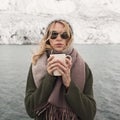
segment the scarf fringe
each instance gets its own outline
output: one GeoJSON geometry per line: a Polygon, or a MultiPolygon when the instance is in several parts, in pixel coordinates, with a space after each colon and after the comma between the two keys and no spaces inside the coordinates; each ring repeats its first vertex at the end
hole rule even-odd
{"type": "Polygon", "coordinates": [[[39,116],[49,108],[49,103],[46,104],[42,106],[37,107],[35,110],[36,115],[39,116]]]}
{"type": "Polygon", "coordinates": [[[36,111],[36,116],[39,118],[41,114],[45,112],[45,115],[46,119],[44,120],[78,120],[78,119],[75,113],[73,113],[70,109],[62,108],[57,107],[49,103],[48,103],[43,106],[44,107],[38,108],[40,109],[36,111]]]}

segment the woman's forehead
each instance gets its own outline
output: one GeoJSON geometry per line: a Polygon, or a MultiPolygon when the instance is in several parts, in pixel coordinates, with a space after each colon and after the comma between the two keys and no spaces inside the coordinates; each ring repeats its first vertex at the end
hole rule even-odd
{"type": "Polygon", "coordinates": [[[50,30],[57,30],[60,31],[58,30],[62,31],[61,30],[65,31],[65,29],[66,29],[64,24],[57,22],[52,24],[51,23],[50,30]]]}

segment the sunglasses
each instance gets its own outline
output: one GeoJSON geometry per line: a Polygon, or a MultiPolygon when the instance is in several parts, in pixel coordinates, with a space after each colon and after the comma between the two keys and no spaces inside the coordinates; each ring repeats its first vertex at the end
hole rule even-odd
{"type": "Polygon", "coordinates": [[[59,34],[61,35],[59,36],[63,39],[68,39],[69,37],[68,33],[67,32],[59,33],[55,31],[52,31],[51,34],[50,38],[52,39],[56,39],[59,34]]]}

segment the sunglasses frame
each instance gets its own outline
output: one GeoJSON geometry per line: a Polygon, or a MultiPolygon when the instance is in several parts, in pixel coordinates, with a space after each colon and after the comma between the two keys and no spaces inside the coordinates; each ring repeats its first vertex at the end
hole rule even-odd
{"type": "Polygon", "coordinates": [[[59,34],[62,39],[66,39],[70,38],[67,32],[65,32],[59,33],[55,31],[51,31],[50,33],[51,33],[50,35],[50,39],[56,39],[58,36],[59,34]]]}

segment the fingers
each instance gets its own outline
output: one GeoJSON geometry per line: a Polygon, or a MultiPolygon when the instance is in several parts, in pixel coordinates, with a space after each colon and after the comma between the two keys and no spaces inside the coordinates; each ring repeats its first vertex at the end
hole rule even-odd
{"type": "Polygon", "coordinates": [[[64,63],[64,66],[63,63],[61,61],[57,60],[54,59],[54,56],[50,56],[47,61],[48,61],[47,68],[48,73],[52,75],[53,71],[57,70],[58,68],[59,70],[59,67],[63,68],[63,66],[66,67],[64,63]]]}
{"type": "Polygon", "coordinates": [[[47,68],[48,73],[52,75],[53,71],[56,69],[55,66],[54,62],[55,64],[54,57],[55,56],[51,56],[46,60],[48,61],[47,68]]]}
{"type": "Polygon", "coordinates": [[[58,61],[57,65],[57,69],[61,74],[62,76],[66,74],[70,73],[70,64],[69,67],[66,63],[59,61],[58,61]]]}
{"type": "Polygon", "coordinates": [[[60,64],[62,63],[58,64],[58,69],[57,67],[58,72],[62,75],[62,80],[63,84],[67,87],[69,87],[71,81],[70,74],[70,69],[72,64],[70,64],[72,63],[68,60],[65,61],[69,63],[67,64],[60,64]]]}
{"type": "Polygon", "coordinates": [[[72,60],[71,60],[67,58],[65,60],[67,65],[70,70],[72,65],[72,60]]]}
{"type": "Polygon", "coordinates": [[[47,68],[48,73],[52,74],[53,72],[53,71],[57,70],[63,75],[68,73],[66,72],[69,72],[71,68],[72,64],[71,60],[67,58],[66,57],[65,62],[59,60],[55,60],[54,57],[55,56],[50,56],[47,61],[48,61],[47,68]]]}
{"type": "Polygon", "coordinates": [[[54,58],[54,56],[50,56],[47,60],[48,63],[52,61],[54,58]]]}
{"type": "Polygon", "coordinates": [[[71,79],[70,76],[70,71],[72,64],[71,60],[67,58],[66,57],[65,62],[63,61],[58,60],[54,59],[54,56],[50,56],[47,61],[48,61],[47,68],[48,73],[52,75],[54,74],[52,73],[56,70],[61,74],[63,79],[62,78],[63,84],[67,87],[69,87],[71,79]]]}

